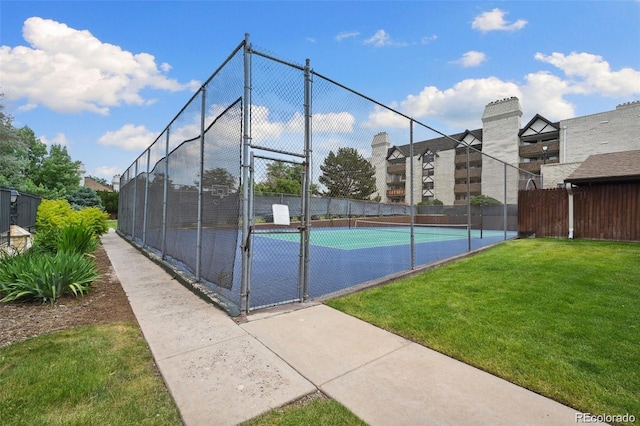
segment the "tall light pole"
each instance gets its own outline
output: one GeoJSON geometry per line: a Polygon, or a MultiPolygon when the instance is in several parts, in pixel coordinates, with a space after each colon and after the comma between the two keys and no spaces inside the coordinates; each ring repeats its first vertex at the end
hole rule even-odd
{"type": "Polygon", "coordinates": [[[542,147],[543,153],[543,164],[546,164],[547,156],[547,154],[548,146],[544,146],[542,147]]]}

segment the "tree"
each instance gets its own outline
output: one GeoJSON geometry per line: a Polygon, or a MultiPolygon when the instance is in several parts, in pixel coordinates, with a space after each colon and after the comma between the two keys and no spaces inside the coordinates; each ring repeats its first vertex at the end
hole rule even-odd
{"type": "Polygon", "coordinates": [[[40,168],[47,153],[47,146],[35,137],[35,133],[28,126],[24,126],[16,132],[27,148],[27,156],[28,164],[26,172],[27,172],[27,176],[33,176],[40,168]]]}
{"type": "MultiPolygon", "coordinates": [[[[209,169],[203,172],[203,188],[207,189],[215,185],[228,187],[228,192],[232,192],[235,191],[235,187],[236,179],[228,170],[224,168],[218,167],[219,168],[209,169]]],[[[194,184],[198,185],[197,180],[194,184]]]]}
{"type": "Polygon", "coordinates": [[[318,180],[327,188],[326,195],[330,197],[347,198],[362,200],[367,200],[377,190],[375,179],[375,168],[353,148],[340,148],[336,154],[331,151],[324,161],[320,168],[323,173],[318,180]]]}
{"type": "Polygon", "coordinates": [[[12,125],[12,118],[3,112],[4,107],[0,104],[0,185],[4,186],[19,187],[19,184],[27,178],[26,173],[28,166],[28,149],[27,144],[23,141],[18,132],[12,125]]]}
{"type": "Polygon", "coordinates": [[[302,165],[293,165],[282,162],[275,161],[267,164],[267,176],[265,181],[257,183],[254,188],[256,193],[272,193],[281,194],[300,195],[302,192],[302,165]]]}
{"type": "Polygon", "coordinates": [[[80,161],[72,161],[65,147],[53,144],[50,148],[48,157],[44,158],[41,166],[34,176],[34,183],[42,186],[57,194],[58,197],[62,197],[74,190],[79,186],[80,177],[79,173],[80,161]]]}
{"type": "Polygon", "coordinates": [[[3,112],[4,106],[0,103],[0,186],[12,187],[20,191],[55,199],[62,197],[79,187],[79,162],[72,162],[65,148],[58,146],[52,146],[48,156],[46,145],[36,138],[34,132],[27,126],[17,129],[13,127],[12,117],[3,112]]]}

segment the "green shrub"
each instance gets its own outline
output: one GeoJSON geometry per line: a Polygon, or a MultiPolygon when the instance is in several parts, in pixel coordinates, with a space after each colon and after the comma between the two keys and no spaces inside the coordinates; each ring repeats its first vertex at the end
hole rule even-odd
{"type": "Polygon", "coordinates": [[[91,188],[83,186],[67,194],[66,199],[74,209],[78,210],[87,207],[95,207],[102,208],[101,198],[98,195],[96,191],[91,188]]]}
{"type": "Polygon", "coordinates": [[[34,238],[36,247],[45,251],[55,252],[63,229],[71,225],[80,225],[88,229],[96,239],[108,232],[108,215],[100,209],[96,207],[90,207],[75,211],[66,200],[43,200],[39,205],[36,219],[37,231],[34,238]]]}
{"type": "Polygon", "coordinates": [[[108,214],[96,207],[89,207],[74,212],[73,219],[72,218],[73,223],[78,223],[91,230],[94,236],[97,238],[109,231],[108,222],[108,214]]]}
{"type": "Polygon", "coordinates": [[[85,294],[90,288],[92,282],[99,278],[94,261],[80,253],[61,251],[55,254],[33,254],[29,252],[12,257],[6,256],[0,259],[0,293],[3,297],[0,302],[8,302],[22,300],[35,300],[53,304],[58,297],[67,293],[72,293],[77,296],[85,294]]]}

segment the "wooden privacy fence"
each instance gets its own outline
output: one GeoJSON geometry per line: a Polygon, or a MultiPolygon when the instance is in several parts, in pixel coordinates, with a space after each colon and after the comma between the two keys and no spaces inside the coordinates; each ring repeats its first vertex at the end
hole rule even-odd
{"type": "MultiPolygon", "coordinates": [[[[640,241],[640,182],[601,184],[573,188],[574,210],[574,238],[583,238],[613,240],[640,241]]],[[[545,189],[529,191],[518,191],[518,232],[521,237],[529,236],[567,238],[569,230],[568,194],[566,189],[545,189]]]]}

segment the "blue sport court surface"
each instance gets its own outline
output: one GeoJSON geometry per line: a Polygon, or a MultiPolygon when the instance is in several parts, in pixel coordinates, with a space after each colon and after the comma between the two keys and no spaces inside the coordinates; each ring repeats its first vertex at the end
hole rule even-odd
{"type": "MultiPolygon", "coordinates": [[[[406,226],[389,226],[343,228],[312,228],[310,235],[310,276],[309,294],[312,298],[325,295],[411,268],[410,228],[406,226]]],[[[298,298],[298,276],[300,256],[300,234],[291,232],[273,233],[261,233],[258,229],[252,236],[252,270],[251,309],[292,301],[298,298]]],[[[467,252],[469,243],[469,234],[466,227],[435,227],[418,225],[414,228],[415,256],[415,266],[424,265],[467,252]]],[[[505,239],[505,232],[493,230],[471,230],[471,250],[497,243],[505,239]]],[[[515,231],[506,232],[506,239],[517,237],[515,231]]]]}

